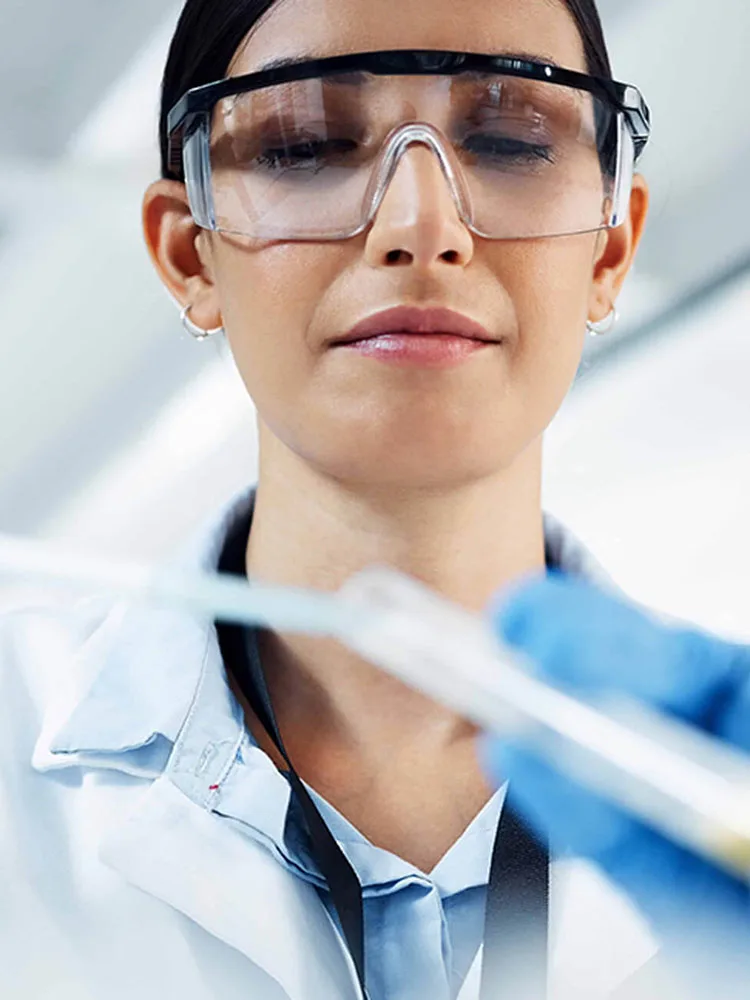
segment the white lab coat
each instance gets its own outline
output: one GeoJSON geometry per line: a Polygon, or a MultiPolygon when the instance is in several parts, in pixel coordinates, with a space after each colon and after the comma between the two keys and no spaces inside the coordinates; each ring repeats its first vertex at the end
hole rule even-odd
{"type": "MultiPolygon", "coordinates": [[[[49,750],[115,647],[126,610],[94,601],[71,613],[55,608],[51,615],[15,610],[0,619],[0,996],[9,1000],[331,1000],[355,1000],[359,995],[353,964],[314,888],[286,871],[263,847],[186,795],[168,769],[158,777],[127,772],[96,752],[61,760],[49,750]]],[[[613,995],[639,971],[650,966],[658,947],[646,924],[627,899],[585,863],[568,861],[553,865],[551,896],[551,993],[554,1000],[596,1000],[613,995]]],[[[206,639],[208,626],[183,613],[142,610],[144,627],[129,635],[127,654],[198,678],[216,649],[206,639]]],[[[478,994],[481,954],[466,980],[460,1000],[475,1000],[478,994]]]]}

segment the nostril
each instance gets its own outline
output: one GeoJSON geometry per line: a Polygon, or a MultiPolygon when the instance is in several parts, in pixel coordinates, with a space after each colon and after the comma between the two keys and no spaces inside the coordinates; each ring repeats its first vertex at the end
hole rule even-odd
{"type": "Polygon", "coordinates": [[[400,249],[393,249],[386,254],[386,262],[389,264],[396,264],[400,262],[403,257],[411,258],[413,256],[407,252],[400,249]]]}
{"type": "MultiPolygon", "coordinates": [[[[408,264],[414,261],[414,254],[409,251],[401,249],[392,249],[385,254],[385,263],[389,265],[394,265],[402,263],[408,264]]],[[[440,252],[440,259],[445,262],[451,264],[456,264],[460,262],[461,256],[459,252],[453,249],[440,252]]]]}

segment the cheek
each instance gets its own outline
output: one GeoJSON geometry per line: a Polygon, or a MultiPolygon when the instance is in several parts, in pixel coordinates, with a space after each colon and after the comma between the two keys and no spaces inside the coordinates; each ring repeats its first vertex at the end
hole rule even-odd
{"type": "Polygon", "coordinates": [[[315,353],[307,338],[307,333],[316,310],[340,267],[335,255],[311,244],[279,244],[253,251],[225,245],[217,272],[222,310],[228,338],[239,372],[263,419],[272,424],[275,412],[282,414],[290,408],[313,376],[315,353]]]}
{"type": "Polygon", "coordinates": [[[517,311],[520,333],[512,359],[513,392],[520,404],[528,408],[530,418],[541,432],[553,418],[569,389],[578,369],[585,340],[591,285],[595,237],[587,235],[519,245],[518,258],[512,263],[506,260],[503,272],[517,311]]]}

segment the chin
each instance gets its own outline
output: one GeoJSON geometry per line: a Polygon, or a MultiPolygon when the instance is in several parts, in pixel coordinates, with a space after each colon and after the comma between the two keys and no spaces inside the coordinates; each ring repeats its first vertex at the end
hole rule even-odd
{"type": "Polygon", "coordinates": [[[345,442],[339,439],[337,449],[315,455],[316,464],[337,480],[370,488],[385,487],[397,490],[444,490],[462,487],[497,474],[512,463],[522,447],[513,435],[489,434],[484,423],[472,432],[457,433],[456,429],[433,425],[428,433],[420,434],[416,428],[405,425],[378,435],[378,428],[372,426],[345,442]]]}

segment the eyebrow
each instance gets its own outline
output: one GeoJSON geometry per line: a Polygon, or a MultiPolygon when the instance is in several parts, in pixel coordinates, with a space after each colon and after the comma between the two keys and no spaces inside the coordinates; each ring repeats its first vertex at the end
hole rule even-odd
{"type": "Polygon", "coordinates": [[[295,56],[274,59],[262,64],[250,72],[257,72],[259,73],[291,66],[303,62],[315,60],[323,58],[320,54],[312,53],[301,53],[295,56]]]}
{"type": "MultiPolygon", "coordinates": [[[[252,72],[264,72],[296,65],[302,62],[324,59],[330,56],[319,52],[302,52],[294,56],[276,58],[262,64],[252,72]]],[[[501,51],[486,54],[500,58],[528,62],[542,63],[561,68],[559,63],[547,54],[512,51],[501,51]]],[[[358,53],[344,53],[348,55],[355,55],[358,53]]]]}

